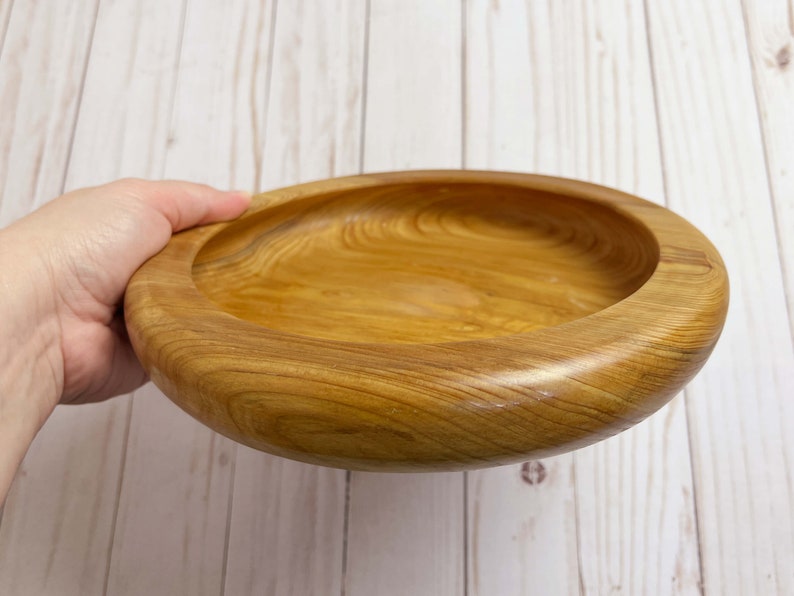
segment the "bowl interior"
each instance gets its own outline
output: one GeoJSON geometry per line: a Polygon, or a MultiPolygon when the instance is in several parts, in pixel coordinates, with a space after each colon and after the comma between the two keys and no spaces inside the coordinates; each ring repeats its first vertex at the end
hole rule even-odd
{"type": "Polygon", "coordinates": [[[232,223],[210,239],[198,252],[191,271],[197,288],[218,307],[235,316],[279,331],[349,342],[404,343],[452,342],[523,333],[583,317],[612,305],[634,292],[651,276],[659,259],[659,247],[647,227],[603,204],[509,185],[413,183],[347,190],[298,199],[263,210],[232,223]]]}

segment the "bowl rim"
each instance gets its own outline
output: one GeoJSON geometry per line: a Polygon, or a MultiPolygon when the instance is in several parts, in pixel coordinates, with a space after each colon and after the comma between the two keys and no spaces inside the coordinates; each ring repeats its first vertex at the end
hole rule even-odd
{"type": "MultiPolygon", "coordinates": [[[[432,397],[438,416],[448,415],[452,421],[464,414],[459,400],[469,394],[494,396],[466,410],[474,417],[498,411],[509,424],[511,411],[535,400],[534,414],[542,424],[547,407],[592,418],[586,437],[574,423],[568,431],[559,429],[547,445],[538,445],[539,452],[551,453],[563,442],[568,448],[582,446],[630,426],[662,406],[699,370],[719,337],[727,313],[728,282],[724,264],[714,245],[693,225],[664,207],[617,190],[577,180],[523,173],[463,170],[419,170],[361,175],[318,181],[257,194],[250,209],[238,220],[197,228],[175,235],[163,251],[148,261],[132,278],[125,297],[125,317],[134,349],[154,381],[179,405],[209,425],[217,411],[214,395],[223,391],[221,369],[199,353],[189,357],[168,342],[169,334],[180,333],[216,350],[227,351],[231,367],[236,357],[256,357],[255,373],[267,376],[268,392],[290,393],[285,377],[296,374],[317,383],[318,394],[329,395],[322,383],[338,383],[342,372],[366,394],[389,400],[407,387],[432,397]],[[224,312],[197,288],[192,277],[194,259],[206,243],[218,233],[248,217],[287,202],[316,195],[400,183],[468,183],[508,185],[600,203],[648,229],[658,245],[659,260],[650,277],[632,294],[601,310],[570,321],[524,333],[439,343],[360,343],[302,335],[271,329],[224,312]],[[620,368],[627,370],[624,386],[578,402],[575,398],[577,384],[589,385],[606,375],[613,384],[621,385],[620,368]],[[640,389],[632,363],[647,362],[650,356],[660,363],[646,371],[656,391],[640,389]],[[440,368],[456,372],[455,397],[447,397],[432,370],[440,368]],[[175,358],[180,358],[181,376],[177,382],[165,373],[175,358]],[[411,381],[398,381],[410,371],[411,381]],[[560,382],[569,389],[559,392],[560,382]]],[[[246,442],[246,430],[230,411],[220,414],[231,421],[213,427],[246,442]]],[[[252,446],[316,463],[318,459],[300,449],[271,449],[254,441],[252,446]]],[[[511,450],[506,449],[498,463],[504,463],[511,450]]],[[[338,464],[332,456],[319,463],[338,464]]]]}

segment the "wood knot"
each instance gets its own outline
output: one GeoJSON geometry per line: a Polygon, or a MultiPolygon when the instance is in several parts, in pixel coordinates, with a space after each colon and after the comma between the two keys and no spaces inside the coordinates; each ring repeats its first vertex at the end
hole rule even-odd
{"type": "Polygon", "coordinates": [[[789,66],[791,62],[792,54],[790,46],[786,45],[779,50],[776,55],[775,59],[777,66],[781,69],[785,69],[789,66]]]}
{"type": "Polygon", "coordinates": [[[544,465],[540,461],[532,460],[534,461],[525,462],[521,467],[521,477],[524,482],[531,485],[536,485],[542,483],[545,479],[547,475],[547,471],[544,465]]]}

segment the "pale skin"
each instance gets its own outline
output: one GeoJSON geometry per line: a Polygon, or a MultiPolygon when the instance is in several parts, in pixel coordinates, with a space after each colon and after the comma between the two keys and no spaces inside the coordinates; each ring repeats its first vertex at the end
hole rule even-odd
{"type": "Polygon", "coordinates": [[[0,231],[0,506],[4,502],[12,480],[32,440],[58,404],[75,404],[99,401],[134,390],[146,381],[146,376],[129,344],[120,307],[127,283],[138,267],[164,247],[173,233],[197,225],[232,219],[243,213],[250,203],[249,193],[220,191],[204,185],[174,181],[154,182],[130,179],[67,193],[0,231]]]}

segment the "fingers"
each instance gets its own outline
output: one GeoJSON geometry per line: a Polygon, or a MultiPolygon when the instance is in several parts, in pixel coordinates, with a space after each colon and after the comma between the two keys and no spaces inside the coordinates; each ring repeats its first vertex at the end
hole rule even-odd
{"type": "Polygon", "coordinates": [[[102,401],[112,397],[129,393],[137,389],[148,381],[148,377],[137,358],[130,344],[121,339],[117,340],[110,369],[110,376],[101,391],[91,394],[84,403],[102,401]]]}
{"type": "Polygon", "coordinates": [[[116,396],[127,394],[137,389],[149,380],[147,376],[130,345],[119,342],[115,349],[110,366],[102,372],[108,374],[99,387],[77,392],[73,390],[64,392],[61,396],[59,403],[73,405],[100,402],[116,396]]]}
{"type": "Polygon", "coordinates": [[[74,350],[65,354],[65,366],[64,391],[60,398],[61,404],[79,404],[99,402],[115,396],[130,393],[148,381],[148,377],[137,358],[128,339],[122,315],[118,314],[109,324],[106,330],[95,332],[92,343],[100,349],[94,351],[87,348],[74,350]]]}
{"type": "Polygon", "coordinates": [[[136,179],[125,179],[94,189],[99,192],[113,194],[119,193],[139,200],[162,215],[169,221],[173,232],[177,232],[194,226],[233,219],[242,214],[250,206],[251,194],[244,191],[221,191],[207,185],[173,180],[155,182],[136,179]]]}

